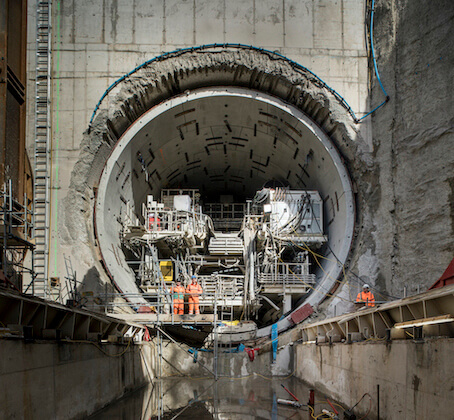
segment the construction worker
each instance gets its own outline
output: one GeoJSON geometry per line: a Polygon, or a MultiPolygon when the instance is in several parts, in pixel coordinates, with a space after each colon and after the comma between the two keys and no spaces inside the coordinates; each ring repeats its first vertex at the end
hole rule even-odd
{"type": "Polygon", "coordinates": [[[173,306],[174,314],[183,315],[184,313],[184,297],[185,289],[183,285],[182,287],[181,281],[182,280],[178,279],[175,286],[173,287],[171,292],[173,296],[173,306]]]}
{"type": "Polygon", "coordinates": [[[368,284],[364,284],[363,287],[362,291],[357,295],[356,303],[363,303],[367,307],[374,307],[375,305],[375,300],[374,296],[370,290],[370,288],[368,284]]]}
{"type": "Polygon", "coordinates": [[[191,316],[194,312],[194,308],[195,310],[195,314],[200,314],[199,307],[199,297],[202,293],[203,292],[202,287],[198,284],[197,279],[195,275],[193,275],[192,278],[192,283],[187,286],[186,291],[186,292],[189,296],[188,300],[189,304],[189,313],[191,316]]]}

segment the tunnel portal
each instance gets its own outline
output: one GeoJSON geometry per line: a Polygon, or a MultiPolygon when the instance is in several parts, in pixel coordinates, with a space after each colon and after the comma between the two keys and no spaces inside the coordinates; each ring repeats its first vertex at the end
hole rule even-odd
{"type": "MultiPolygon", "coordinates": [[[[308,301],[317,302],[332,288],[346,260],[353,236],[354,206],[350,180],[339,153],[323,130],[299,109],[271,95],[240,87],[210,87],[189,91],[175,96],[153,107],[134,122],[124,133],[112,151],[102,172],[96,200],[96,231],[105,266],[119,289],[138,305],[151,304],[138,291],[155,291],[153,284],[175,280],[177,276],[188,283],[190,274],[198,274],[205,288],[211,290],[210,282],[223,283],[235,311],[238,317],[245,306],[266,324],[308,301]],[[299,236],[287,229],[286,237],[273,236],[281,244],[273,259],[269,255],[271,245],[265,227],[273,224],[257,201],[257,192],[270,195],[277,209],[283,205],[274,202],[303,202],[307,198],[305,212],[312,213],[299,236]],[[172,210],[172,204],[189,196],[187,210],[210,218],[208,231],[197,240],[178,247],[174,235],[164,235],[164,211],[172,210]],[[153,275],[153,271],[163,270],[166,264],[171,266],[170,277],[165,278],[153,275]],[[249,233],[245,221],[260,215],[261,219],[249,233]],[[255,239],[252,256],[247,257],[251,234],[255,239]],[[270,267],[267,276],[262,269],[267,263],[270,267]],[[317,259],[315,251],[323,253],[324,257],[317,259]],[[266,278],[276,287],[266,286],[266,278]],[[313,208],[318,204],[321,211],[313,208]]],[[[284,227],[276,218],[282,218],[287,210],[296,214],[290,203],[285,210],[276,210],[275,227],[284,227]]],[[[206,301],[206,305],[213,311],[213,305],[206,301]]],[[[172,232],[183,227],[174,225],[172,232]]]]}

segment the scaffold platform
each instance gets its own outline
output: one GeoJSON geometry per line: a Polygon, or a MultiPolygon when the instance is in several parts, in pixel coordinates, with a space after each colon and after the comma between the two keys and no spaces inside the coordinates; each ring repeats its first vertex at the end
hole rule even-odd
{"type": "Polygon", "coordinates": [[[123,321],[146,325],[147,326],[153,326],[157,324],[164,325],[213,325],[215,321],[215,314],[201,314],[193,315],[185,314],[181,315],[169,314],[144,313],[132,314],[121,314],[109,314],[109,316],[117,318],[123,321]]]}

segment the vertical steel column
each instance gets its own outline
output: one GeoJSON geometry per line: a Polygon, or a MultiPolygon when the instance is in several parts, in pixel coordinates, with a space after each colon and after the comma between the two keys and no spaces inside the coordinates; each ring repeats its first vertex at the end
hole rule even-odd
{"type": "Polygon", "coordinates": [[[215,290],[214,312],[214,350],[213,348],[214,356],[214,366],[213,366],[215,381],[219,380],[218,379],[218,335],[217,326],[218,322],[217,307],[217,298],[218,294],[217,291],[218,287],[216,283],[215,290]]]}

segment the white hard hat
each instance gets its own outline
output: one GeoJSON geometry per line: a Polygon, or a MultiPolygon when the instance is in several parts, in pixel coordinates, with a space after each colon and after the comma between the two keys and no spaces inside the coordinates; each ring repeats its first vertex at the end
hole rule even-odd
{"type": "Polygon", "coordinates": [[[363,290],[365,288],[370,288],[370,286],[368,284],[364,284],[363,286],[363,290]]]}

